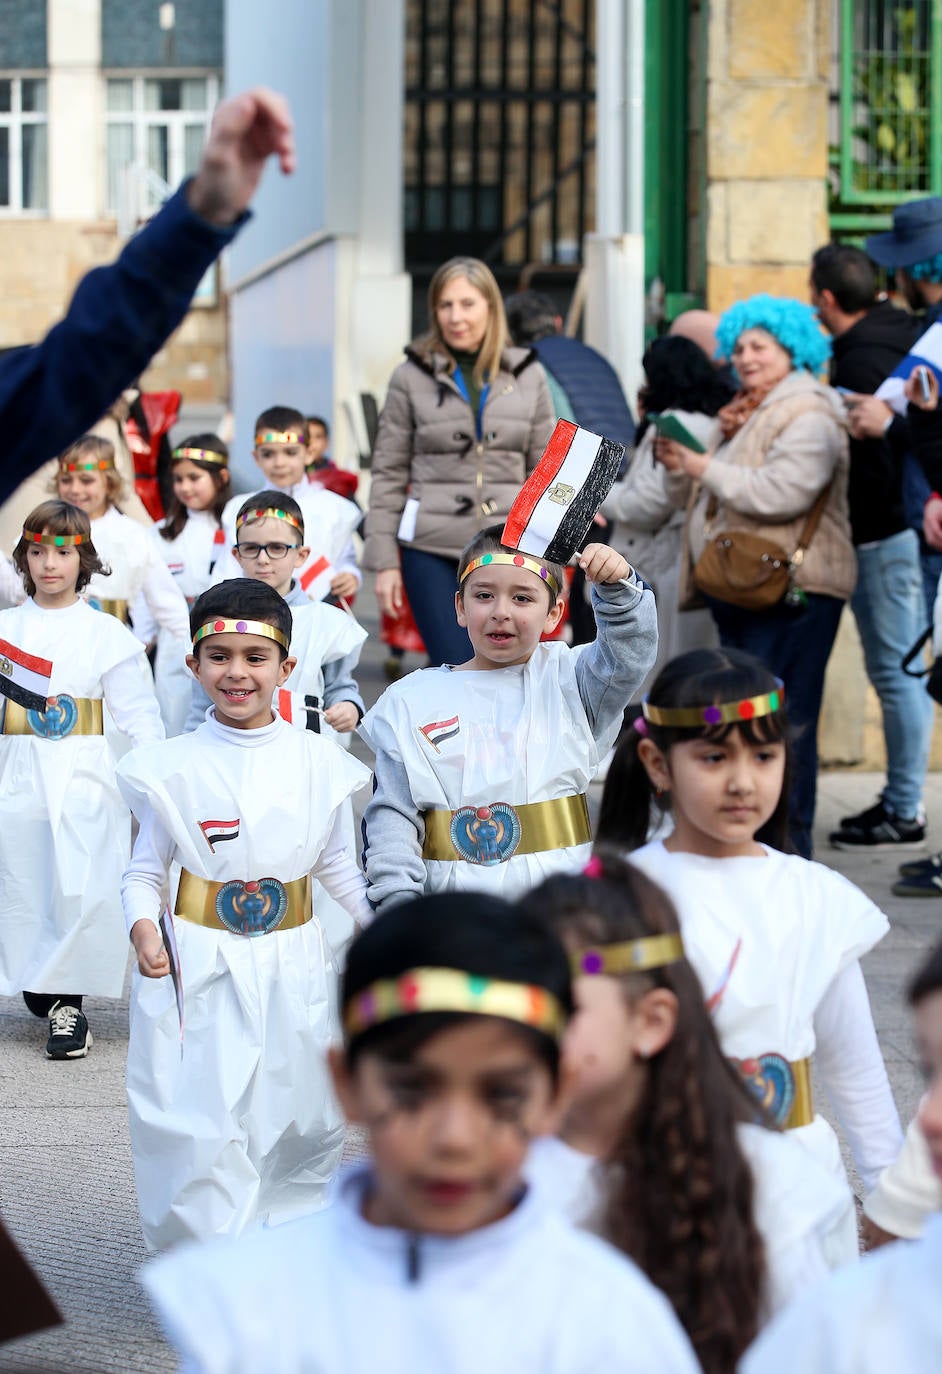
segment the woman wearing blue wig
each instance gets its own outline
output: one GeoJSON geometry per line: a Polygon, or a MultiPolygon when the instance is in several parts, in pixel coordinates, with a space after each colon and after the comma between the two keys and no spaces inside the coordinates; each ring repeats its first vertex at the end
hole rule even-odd
{"type": "Polygon", "coordinates": [[[848,448],[843,410],[834,392],[817,380],[831,351],[812,308],[795,300],[756,295],[731,307],[721,317],[717,333],[719,354],[733,362],[741,388],[719,415],[722,435],[713,452],[697,453],[674,443],[658,455],[675,474],[671,481],[673,500],[688,505],[687,535],[693,564],[717,535],[739,530],[762,536],[772,549],[791,557],[807,537],[807,546],[793,562],[788,590],[776,603],[754,610],[721,598],[714,587],[708,601],[723,645],[751,652],[784,681],[790,719],[794,729],[794,779],[788,836],[796,852],[811,857],[817,769],[817,730],[826,668],[844,604],[856,582],[856,563],[850,533],[847,498],[848,448]]]}

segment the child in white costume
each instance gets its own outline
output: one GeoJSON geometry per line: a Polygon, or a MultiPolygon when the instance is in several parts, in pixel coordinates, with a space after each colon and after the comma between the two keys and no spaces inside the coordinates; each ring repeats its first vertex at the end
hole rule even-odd
{"type": "MultiPolygon", "coordinates": [[[[56,487],[61,498],[83,509],[91,520],[93,537],[100,558],[111,571],[107,578],[98,573],[90,579],[85,597],[93,604],[129,625],[131,610],[140,597],[146,605],[151,620],[165,635],[165,651],[153,678],[165,723],[175,723],[182,701],[188,699],[189,681],[184,664],[188,641],[187,603],[156,549],[151,531],[123,514],[116,503],[121,499],[122,481],[116,470],[113,444],[95,435],[84,435],[60,456],[56,487]]],[[[150,643],[150,628],[131,625],[142,644],[150,643]]]]}
{"type": "Polygon", "coordinates": [[[687,956],[700,977],[723,1049],[777,1121],[839,1176],[844,1176],[837,1139],[828,1123],[814,1112],[811,1097],[811,1059],[835,1109],[867,1192],[899,1149],[902,1134],[872,1019],[859,959],[887,933],[887,919],[859,889],[825,866],[782,852],[785,842],[787,703],[782,685],[753,657],[734,650],[698,650],[678,657],[661,672],[645,700],[640,724],[621,743],[606,780],[597,838],[631,852],[631,860],[668,891],[678,908],[687,956]],[[675,827],[669,838],[644,844],[652,795],[671,805],[675,827]]]}
{"type": "Polygon", "coordinates": [[[653,597],[622,557],[602,544],[587,545],[579,560],[592,586],[598,638],[577,652],[558,642],[539,642],[560,622],[562,570],[503,547],[499,525],[481,532],[461,556],[456,608],[459,623],[467,628],[475,655],[468,663],[419,671],[390,686],[362,722],[361,732],[375,750],[375,792],[364,816],[368,900],[377,909],[421,892],[486,888],[512,898],[549,873],[585,863],[591,847],[585,792],[618,733],[626,703],[654,660],[657,632],[653,597]]]}
{"type": "MultiPolygon", "coordinates": [[[[740,1366],[741,1374],[912,1374],[927,1374],[942,1368],[942,1304],[939,1299],[942,1282],[942,1215],[936,1213],[928,1222],[920,1240],[897,1242],[865,1257],[858,1266],[834,1276],[787,1309],[750,1350],[740,1366]]],[[[929,1075],[928,1090],[920,1106],[918,1119],[928,1144],[935,1178],[942,1179],[942,949],[936,949],[915,979],[910,993],[922,1058],[929,1075]]]]}
{"type": "Polygon", "coordinates": [[[332,1069],[348,1118],[368,1126],[373,1164],[345,1179],[331,1208],[276,1230],[254,1232],[230,1244],[187,1248],[144,1269],[141,1279],[191,1374],[362,1374],[374,1370],[392,1374],[588,1374],[603,1370],[627,1374],[695,1374],[698,1364],[668,1304],[636,1267],[594,1237],[579,1232],[523,1184],[522,1173],[530,1138],[552,1128],[560,1103],[558,1041],[571,1005],[567,957],[552,935],[498,899],[481,893],[426,897],[386,913],[353,943],[341,993],[347,1048],[331,1052],[332,1069]]]}
{"type": "Polygon", "coordinates": [[[705,1370],[731,1369],[764,1321],[802,1288],[822,1278],[845,1257],[856,1259],[856,1214],[851,1190],[784,1133],[760,1125],[751,1095],[725,1060],[705,1006],[702,988],[684,953],[676,912],[666,893],[613,851],[601,850],[580,874],[555,875],[523,898],[519,908],[560,935],[573,961],[575,1014],[563,1046],[575,1080],[557,1139],[537,1141],[530,1157],[530,1179],[571,1216],[622,1248],[670,1298],[705,1370]]]}
{"type": "MultiPolygon", "coordinates": [[[[264,411],[256,420],[254,458],[265,477],[265,487],[293,497],[302,509],[310,547],[307,559],[299,574],[302,589],[315,601],[328,595],[345,599],[355,595],[362,581],[352,537],[361,519],[361,513],[355,504],[308,480],[306,469],[308,429],[305,417],[293,408],[277,406],[264,411]],[[318,564],[325,558],[332,570],[329,578],[318,575],[318,564]]],[[[228,501],[222,516],[228,548],[236,543],[236,519],[246,496],[237,496],[228,501]]],[[[230,557],[217,566],[213,581],[240,575],[236,560],[230,557]]]]}
{"type": "MultiPolygon", "coordinates": [[[[198,434],[189,437],[172,452],[173,495],[166,516],[149,531],[159,555],[189,607],[210,584],[214,568],[226,551],[221,513],[229,494],[228,448],[223,440],[212,434],[198,434]]],[[[157,642],[157,676],[162,678],[169,659],[178,667],[187,650],[169,628],[157,626],[143,594],[139,594],[131,609],[132,620],[139,637],[146,642],[157,642]]],[[[182,687],[174,674],[174,689],[164,694],[161,704],[168,736],[183,732],[190,703],[190,675],[186,672],[182,687]]]]}
{"type": "Polygon", "coordinates": [[[134,979],[127,1078],[132,1147],[142,1226],[149,1249],[161,1248],[187,1238],[237,1233],[255,1220],[280,1221],[318,1207],[342,1149],[343,1128],[322,1061],[335,1027],[335,963],[310,897],[312,872],[354,918],[366,914],[363,878],[338,837],[338,807],[369,776],[361,764],[311,733],[300,735],[271,711],[272,695],[294,664],[288,653],[291,611],[270,587],[241,578],[208,590],[193,607],[194,652],[188,662],[208,690],[215,707],[198,731],[128,756],[119,767],[119,785],[142,826],[121,888],[126,918],[142,976],[134,979]],[[174,921],[183,1003],[182,1052],[170,962],[157,924],[175,886],[174,921]]]}
{"type": "Polygon", "coordinates": [[[149,675],[142,672],[143,648],[125,626],[88,606],[78,594],[99,564],[86,514],[60,501],[47,501],[31,512],[13,556],[30,595],[24,605],[0,612],[0,637],[20,652],[52,663],[52,671],[41,691],[57,702],[41,715],[3,697],[3,737],[0,746],[0,882],[0,992],[10,996],[26,990],[28,1005],[37,1015],[51,1014],[47,1055],[55,1059],[84,1057],[92,1041],[82,1009],[82,995],[121,996],[128,955],[114,904],[130,845],[130,816],[114,783],[114,760],[103,732],[103,701],[120,729],[138,745],[164,737],[149,675]]]}

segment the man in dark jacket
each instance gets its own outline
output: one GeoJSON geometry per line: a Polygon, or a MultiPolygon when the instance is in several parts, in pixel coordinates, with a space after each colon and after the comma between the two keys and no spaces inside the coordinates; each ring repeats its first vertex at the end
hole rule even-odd
{"type": "MultiPolygon", "coordinates": [[[[844,818],[829,838],[833,847],[847,851],[921,845],[927,830],[921,799],[931,742],[933,707],[921,681],[902,672],[902,659],[922,632],[925,621],[918,538],[905,519],[902,485],[902,454],[906,446],[906,421],[891,414],[883,434],[850,439],[849,507],[852,535],[858,557],[858,579],[851,603],[861,637],[868,676],[881,701],[887,758],[887,782],[877,803],[861,813],[844,818]]],[[[811,298],[833,339],[832,384],[848,391],[851,414],[855,395],[871,395],[907,354],[921,329],[913,317],[877,296],[875,270],[869,258],[858,248],[831,243],[814,253],[811,268],[811,298]]]]}
{"type": "Polygon", "coordinates": [[[124,248],[116,262],[89,272],[79,284],[65,318],[36,346],[13,350],[0,359],[0,501],[6,498],[29,474],[59,452],[95,422],[142,371],[183,318],[205,272],[247,219],[247,210],[268,157],[275,153],[285,173],[294,170],[295,156],[292,126],[286,103],[271,91],[259,89],[225,100],[217,109],[198,171],[124,248]]]}

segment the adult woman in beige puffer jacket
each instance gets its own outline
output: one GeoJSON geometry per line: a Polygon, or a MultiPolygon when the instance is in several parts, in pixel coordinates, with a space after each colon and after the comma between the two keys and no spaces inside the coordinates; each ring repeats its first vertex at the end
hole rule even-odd
{"type": "Polygon", "coordinates": [[[467,661],[471,654],[466,632],[456,623],[454,608],[457,562],[462,550],[479,529],[503,521],[522,484],[538,462],[555,422],[546,378],[534,350],[510,347],[498,285],[486,265],[470,258],[456,258],[439,267],[429,287],[430,331],[406,350],[406,359],[392,376],[373,451],[370,504],[366,524],[365,566],[377,572],[376,593],[382,610],[394,615],[401,606],[403,584],[432,664],[467,661]]]}

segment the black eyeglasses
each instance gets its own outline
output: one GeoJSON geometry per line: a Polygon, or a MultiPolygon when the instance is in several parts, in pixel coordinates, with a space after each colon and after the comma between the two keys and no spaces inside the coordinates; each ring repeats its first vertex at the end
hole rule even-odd
{"type": "Polygon", "coordinates": [[[264,553],[271,561],[278,561],[285,558],[290,551],[299,547],[299,545],[277,542],[267,544],[249,543],[238,543],[236,547],[240,554],[251,561],[257,560],[264,553]]]}

